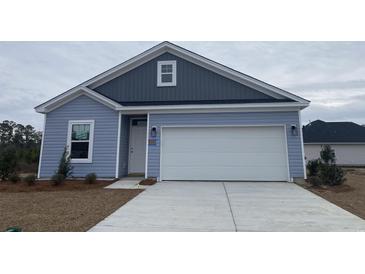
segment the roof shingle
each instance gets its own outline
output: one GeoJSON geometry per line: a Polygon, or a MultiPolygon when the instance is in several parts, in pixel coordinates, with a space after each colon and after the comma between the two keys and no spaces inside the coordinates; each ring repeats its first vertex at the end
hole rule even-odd
{"type": "Polygon", "coordinates": [[[303,135],[304,143],[365,143],[365,127],[352,122],[325,122],[320,120],[316,120],[303,127],[303,135]]]}

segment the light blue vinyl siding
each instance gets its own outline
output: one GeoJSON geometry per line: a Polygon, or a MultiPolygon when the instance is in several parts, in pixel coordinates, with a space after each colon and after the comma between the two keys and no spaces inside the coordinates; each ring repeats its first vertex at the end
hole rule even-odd
{"type": "Polygon", "coordinates": [[[148,145],[148,177],[160,177],[160,126],[169,125],[269,125],[286,124],[289,167],[290,177],[295,178],[303,178],[303,163],[301,147],[300,136],[293,136],[291,132],[291,124],[296,124],[299,128],[299,121],[298,112],[248,112],[244,113],[212,113],[190,114],[150,114],[150,120],[149,124],[150,128],[156,126],[158,129],[156,140],[156,145],[148,145]]]}
{"type": "Polygon", "coordinates": [[[129,135],[130,121],[129,116],[125,115],[121,115],[121,127],[120,142],[119,171],[119,177],[123,177],[127,175],[128,173],[128,169],[129,149],[129,135]]]}
{"type": "Polygon", "coordinates": [[[110,109],[102,104],[93,100],[86,96],[81,96],[47,114],[45,129],[45,134],[40,175],[41,178],[51,177],[57,168],[63,150],[67,143],[67,138],[68,124],[69,120],[95,120],[94,131],[93,158],[91,164],[71,164],[74,166],[73,177],[82,177],[91,172],[95,172],[98,177],[115,177],[118,129],[118,112],[110,109]]]}

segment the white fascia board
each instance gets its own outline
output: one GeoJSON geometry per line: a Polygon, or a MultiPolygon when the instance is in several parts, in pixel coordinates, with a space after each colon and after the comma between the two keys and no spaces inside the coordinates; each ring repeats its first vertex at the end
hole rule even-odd
{"type": "Polygon", "coordinates": [[[162,105],[156,106],[121,106],[116,110],[125,111],[137,111],[141,110],[145,111],[158,110],[193,110],[193,111],[201,109],[207,109],[211,110],[218,109],[251,109],[258,108],[256,109],[273,108],[279,108],[283,110],[287,108],[292,108],[301,109],[305,108],[308,104],[293,102],[284,102],[280,103],[263,103],[241,104],[208,104],[186,105],[166,105],[160,106],[162,105]]]}
{"type": "Polygon", "coordinates": [[[331,145],[365,145],[365,142],[322,142],[308,143],[304,142],[304,145],[328,145],[326,144],[331,145]]]}
{"type": "Polygon", "coordinates": [[[230,79],[241,83],[268,95],[278,99],[288,98],[303,103],[308,103],[311,102],[307,100],[291,93],[249,76],[225,66],[195,53],[173,44],[169,42],[164,42],[115,67],[108,71],[97,76],[82,84],[84,86],[88,86],[91,88],[95,88],[145,63],[165,52],[171,53],[186,60],[210,70],[230,79]]]}
{"type": "Polygon", "coordinates": [[[139,107],[123,107],[120,109],[121,113],[128,115],[147,114],[145,113],[156,114],[187,113],[212,113],[235,112],[275,112],[292,111],[299,112],[302,108],[299,103],[293,104],[291,105],[268,105],[264,106],[257,104],[251,104],[249,107],[248,104],[237,104],[205,105],[185,105],[175,106],[177,105],[163,106],[139,107]]]}
{"type": "Polygon", "coordinates": [[[259,80],[235,70],[199,55],[184,49],[171,44],[168,51],[184,59],[201,66],[205,68],[213,71],[232,80],[239,82],[243,84],[275,98],[280,99],[285,98],[289,98],[298,102],[305,103],[309,103],[311,102],[296,95],[281,89],[259,80]]]}
{"type": "Polygon", "coordinates": [[[75,88],[68,91],[36,107],[35,110],[40,113],[47,113],[73,100],[82,95],[88,96],[88,97],[105,105],[115,110],[121,105],[110,99],[86,87],[78,87],[80,88],[75,88]]]}
{"type": "Polygon", "coordinates": [[[163,42],[128,60],[103,73],[100,74],[81,84],[83,86],[87,86],[93,89],[131,70],[151,60],[165,52],[167,52],[167,42],[163,42]]]}
{"type": "MultiPolygon", "coordinates": [[[[59,100],[71,93],[81,89],[88,89],[89,91],[137,67],[151,60],[165,52],[169,52],[184,59],[206,68],[235,81],[242,83],[277,99],[288,98],[300,103],[307,104],[303,107],[309,106],[310,101],[278,88],[259,80],[227,67],[204,57],[168,42],[163,42],[132,58],[90,79],[54,98],[36,107],[36,112],[45,113],[44,106],[53,103],[54,100],[59,100]]],[[[115,102],[103,96],[105,98],[116,104],[115,102]]],[[[105,102],[108,101],[104,99],[101,101],[105,102]]]]}

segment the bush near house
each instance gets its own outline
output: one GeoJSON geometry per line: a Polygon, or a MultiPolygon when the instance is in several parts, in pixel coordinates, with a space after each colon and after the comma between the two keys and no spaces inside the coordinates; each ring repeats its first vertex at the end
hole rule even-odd
{"type": "Polygon", "coordinates": [[[70,156],[67,150],[67,147],[65,147],[61,156],[59,163],[58,168],[55,172],[51,179],[54,185],[61,185],[65,180],[67,178],[72,175],[72,172],[73,168],[71,165],[71,161],[70,156]]]}
{"type": "Polygon", "coordinates": [[[56,186],[63,184],[65,180],[65,178],[63,174],[54,174],[51,178],[52,183],[56,186]]]}
{"type": "Polygon", "coordinates": [[[95,183],[97,179],[97,175],[94,173],[90,173],[86,175],[85,178],[85,183],[89,184],[93,184],[95,183]]]}
{"type": "Polygon", "coordinates": [[[330,145],[323,145],[320,154],[320,159],[308,161],[307,166],[308,171],[309,175],[308,179],[309,183],[315,186],[324,185],[333,186],[342,184],[345,180],[345,173],[342,168],[338,167],[336,164],[336,157],[335,152],[330,145]]]}
{"type": "Polygon", "coordinates": [[[66,147],[65,147],[60,160],[59,163],[57,171],[56,170],[55,174],[61,174],[66,178],[71,177],[73,168],[71,164],[71,159],[66,147]]]}
{"type": "Polygon", "coordinates": [[[11,174],[8,179],[13,183],[17,183],[21,180],[19,176],[16,174],[11,174]]]}
{"type": "Polygon", "coordinates": [[[307,164],[308,176],[317,176],[319,171],[320,161],[320,159],[316,159],[312,160],[309,160],[307,164]]]}
{"type": "Polygon", "coordinates": [[[35,185],[36,180],[36,176],[34,175],[29,175],[25,177],[24,180],[29,186],[35,185]]]}

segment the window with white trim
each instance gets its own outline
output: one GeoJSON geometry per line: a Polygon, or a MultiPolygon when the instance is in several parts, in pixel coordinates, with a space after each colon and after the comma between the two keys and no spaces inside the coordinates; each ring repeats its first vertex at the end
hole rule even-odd
{"type": "Polygon", "coordinates": [[[157,64],[157,86],[161,87],[166,86],[176,86],[176,61],[158,61],[157,64]]]}
{"type": "Polygon", "coordinates": [[[92,161],[93,144],[94,126],[94,120],[75,120],[69,121],[68,130],[68,138],[67,142],[68,150],[72,163],[91,163],[92,161]]]}

